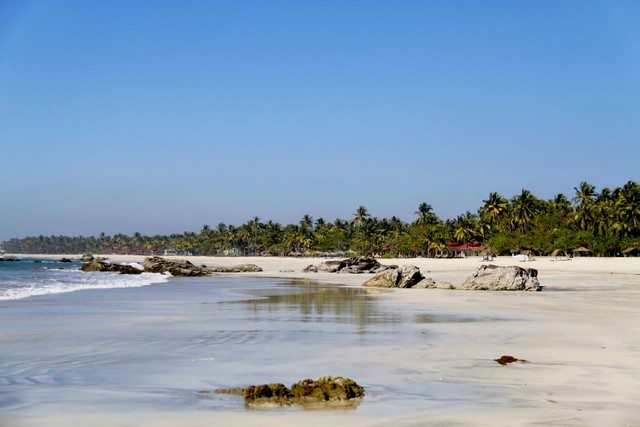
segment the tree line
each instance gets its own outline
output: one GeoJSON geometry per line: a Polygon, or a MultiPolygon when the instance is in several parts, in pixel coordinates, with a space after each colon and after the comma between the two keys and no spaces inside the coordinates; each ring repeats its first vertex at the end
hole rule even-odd
{"type": "Polygon", "coordinates": [[[209,255],[267,255],[290,256],[302,255],[357,254],[395,257],[434,256],[447,256],[454,244],[474,242],[496,254],[504,254],[525,249],[540,254],[549,254],[555,249],[570,250],[580,246],[588,248],[593,254],[612,256],[629,247],[640,248],[640,184],[631,180],[621,187],[596,191],[596,186],[584,181],[576,188],[572,199],[561,193],[549,200],[540,199],[526,189],[509,199],[495,192],[490,193],[476,213],[467,212],[452,219],[440,220],[429,203],[421,203],[415,213],[415,220],[407,222],[396,217],[386,218],[374,218],[364,206],[358,207],[350,219],[336,219],[331,222],[305,214],[297,224],[283,224],[254,217],[242,225],[228,225],[222,222],[213,228],[205,224],[199,232],[187,232],[180,234],[147,236],[137,233],[130,235],[121,234],[84,237],[54,236],[34,236],[10,239],[0,245],[3,250],[10,253],[35,253],[162,254],[166,250],[180,254],[209,255]]]}

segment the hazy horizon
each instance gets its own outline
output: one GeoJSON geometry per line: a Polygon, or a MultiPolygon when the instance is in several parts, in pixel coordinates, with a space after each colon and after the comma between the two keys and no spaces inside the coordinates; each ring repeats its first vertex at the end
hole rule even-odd
{"type": "Polygon", "coordinates": [[[31,235],[89,235],[122,233],[165,234],[199,230],[203,224],[239,224],[254,216],[286,223],[298,221],[303,214],[329,219],[350,217],[358,205],[366,205],[373,216],[411,219],[420,202],[429,202],[442,219],[477,209],[491,190],[510,197],[526,188],[545,200],[562,191],[569,197],[583,179],[602,189],[640,180],[640,31],[637,26],[640,2],[425,2],[377,3],[363,2],[185,2],[147,5],[122,1],[49,3],[34,1],[7,1],[0,4],[0,198],[0,240],[31,235]]]}

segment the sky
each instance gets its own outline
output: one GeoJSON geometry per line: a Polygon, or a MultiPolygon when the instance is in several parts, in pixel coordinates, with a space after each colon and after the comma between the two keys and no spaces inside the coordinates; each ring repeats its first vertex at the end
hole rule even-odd
{"type": "Polygon", "coordinates": [[[365,205],[373,215],[411,219],[420,202],[427,201],[443,219],[477,209],[492,190],[511,197],[525,188],[546,199],[560,192],[570,195],[583,179],[601,188],[640,179],[640,1],[156,1],[0,1],[0,240],[27,235],[125,233],[157,234],[199,230],[203,224],[241,223],[252,217],[296,223],[303,214],[327,218],[350,218],[358,205],[365,205]]]}

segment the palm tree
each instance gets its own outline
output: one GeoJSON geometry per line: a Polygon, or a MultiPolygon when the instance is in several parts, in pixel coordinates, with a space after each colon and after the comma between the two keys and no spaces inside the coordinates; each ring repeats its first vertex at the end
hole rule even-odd
{"type": "Polygon", "coordinates": [[[595,191],[595,186],[585,181],[582,181],[579,187],[574,187],[576,194],[574,200],[578,205],[589,204],[595,201],[597,197],[597,193],[595,191]]]}
{"type": "Polygon", "coordinates": [[[353,214],[354,216],[352,223],[355,228],[362,228],[365,224],[371,217],[366,207],[362,205],[361,205],[355,210],[357,211],[353,214]]]}
{"type": "Polygon", "coordinates": [[[313,219],[310,215],[306,214],[304,214],[300,222],[300,226],[302,227],[303,226],[309,229],[312,229],[313,227],[313,219]]]}
{"type": "Polygon", "coordinates": [[[529,190],[523,189],[520,195],[513,198],[513,215],[519,226],[521,232],[526,232],[533,217],[539,211],[539,201],[529,190]]]}
{"type": "Polygon", "coordinates": [[[563,193],[559,193],[552,199],[551,204],[552,208],[564,215],[568,214],[572,209],[571,203],[568,199],[563,193]]]}
{"type": "Polygon", "coordinates": [[[589,230],[593,224],[594,217],[595,203],[598,194],[595,191],[595,186],[585,181],[582,181],[579,187],[574,187],[575,193],[576,193],[573,200],[576,206],[576,210],[574,216],[574,220],[582,230],[589,230]]]}
{"type": "Polygon", "coordinates": [[[487,219],[490,224],[495,224],[499,222],[505,215],[508,212],[509,204],[508,200],[496,192],[490,192],[488,199],[483,201],[484,205],[480,208],[480,212],[481,216],[487,219]]]}
{"type": "Polygon", "coordinates": [[[418,207],[418,211],[414,212],[418,217],[415,223],[418,225],[432,225],[438,223],[438,218],[433,209],[431,205],[423,201],[418,207]]]}
{"type": "Polygon", "coordinates": [[[640,185],[633,181],[629,181],[618,192],[614,205],[617,216],[621,222],[628,226],[628,230],[627,234],[632,237],[640,236],[640,185]]]}

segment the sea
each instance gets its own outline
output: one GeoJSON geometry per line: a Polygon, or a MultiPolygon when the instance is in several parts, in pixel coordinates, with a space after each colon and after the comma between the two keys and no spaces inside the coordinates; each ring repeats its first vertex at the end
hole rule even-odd
{"type": "Polygon", "coordinates": [[[161,274],[145,273],[138,275],[122,275],[118,273],[103,272],[95,273],[86,273],[80,270],[81,263],[77,261],[68,263],[57,260],[45,259],[25,258],[18,261],[0,261],[0,301],[21,299],[34,296],[72,292],[81,290],[137,287],[165,282],[169,279],[161,274]]]}
{"type": "Polygon", "coordinates": [[[147,274],[131,276],[101,272],[86,273],[79,270],[79,263],[64,263],[51,260],[24,259],[18,262],[0,262],[0,426],[21,426],[120,425],[283,425],[386,425],[411,414],[412,420],[421,419],[426,408],[455,407],[457,402],[477,399],[478,390],[470,385],[439,381],[441,374],[398,365],[396,359],[409,357],[403,348],[410,348],[414,359],[430,349],[432,327],[486,320],[456,318],[431,312],[428,307],[398,310],[384,295],[384,291],[324,284],[315,281],[233,275],[187,278],[147,274]],[[275,382],[289,384],[305,378],[316,378],[327,374],[351,377],[366,388],[366,398],[346,407],[316,411],[299,408],[275,408],[256,411],[245,407],[242,397],[216,394],[217,389],[275,382]]]}

